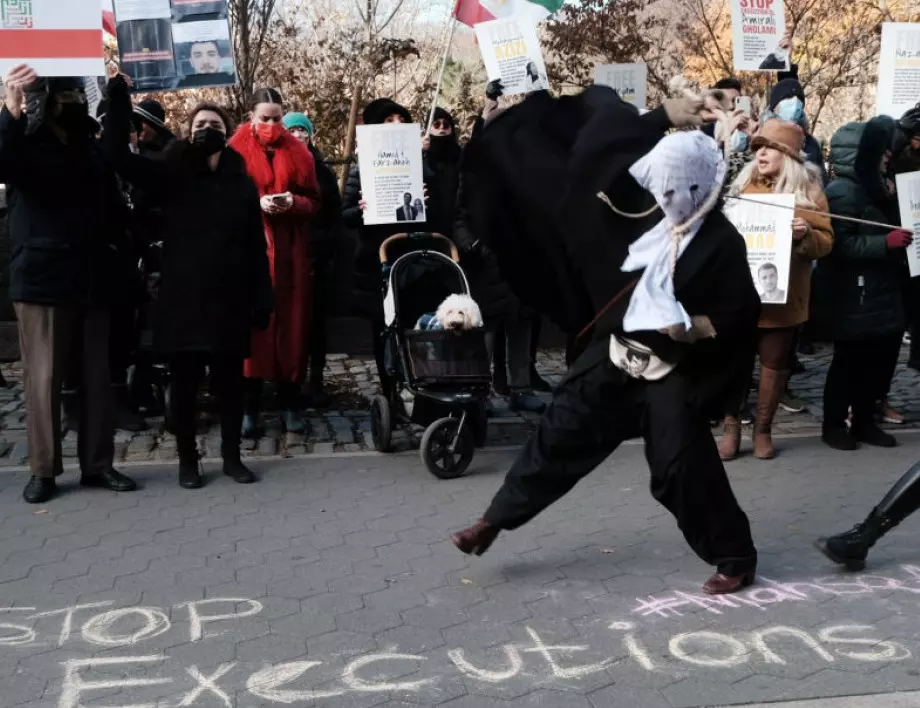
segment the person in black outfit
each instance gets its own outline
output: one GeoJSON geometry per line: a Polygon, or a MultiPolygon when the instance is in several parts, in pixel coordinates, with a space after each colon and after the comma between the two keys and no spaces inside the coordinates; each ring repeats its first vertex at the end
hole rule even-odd
{"type": "Polygon", "coordinates": [[[163,211],[161,239],[164,243],[162,275],[153,328],[154,350],[169,361],[171,380],[171,416],[179,454],[179,484],[188,489],[202,486],[196,440],[195,398],[205,365],[211,369],[211,380],[220,395],[223,472],[241,484],[255,482],[255,476],[241,461],[239,448],[243,409],[243,362],[248,354],[252,328],[266,329],[272,310],[272,290],[258,195],[239,154],[225,146],[233,123],[225,111],[214,104],[200,104],[189,116],[189,139],[172,143],[159,161],[131,154],[128,147],[131,107],[125,79],[119,75],[109,83],[110,108],[106,118],[105,135],[123,178],[158,197],[163,211]]]}

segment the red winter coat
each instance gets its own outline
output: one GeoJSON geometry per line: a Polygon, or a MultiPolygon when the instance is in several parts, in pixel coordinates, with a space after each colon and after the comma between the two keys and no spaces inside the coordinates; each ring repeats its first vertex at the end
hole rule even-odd
{"type": "Polygon", "coordinates": [[[228,144],[244,158],[248,174],[253,180],[261,196],[290,192],[293,196],[293,207],[286,213],[274,215],[262,214],[275,300],[275,309],[268,328],[263,332],[253,331],[250,358],[245,361],[244,372],[247,377],[294,383],[303,380],[307,362],[313,275],[309,243],[309,220],[320,208],[319,189],[313,157],[308,148],[287,132],[271,149],[271,155],[254,134],[251,123],[241,126],[228,144]]]}

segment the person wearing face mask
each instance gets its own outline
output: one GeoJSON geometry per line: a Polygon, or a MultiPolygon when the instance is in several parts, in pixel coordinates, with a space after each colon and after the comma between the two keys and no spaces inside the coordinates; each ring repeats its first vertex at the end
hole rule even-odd
{"type": "MultiPolygon", "coordinates": [[[[806,212],[796,212],[792,218],[794,244],[790,263],[788,292],[776,288],[777,270],[773,263],[764,263],[757,272],[764,286],[756,349],[761,363],[753,438],[753,451],[756,458],[766,460],[776,456],[771,433],[773,420],[790,374],[788,363],[795,341],[795,328],[807,322],[810,301],[812,262],[827,255],[833,246],[833,234],[829,218],[806,212]],[[786,304],[769,304],[772,299],[786,304]]],[[[820,184],[820,175],[815,167],[805,163],[802,153],[804,134],[796,124],[774,119],[767,122],[751,143],[757,154],[736,179],[729,192],[731,196],[766,194],[794,194],[798,207],[827,213],[828,205],[820,184]]],[[[747,386],[743,386],[724,421],[724,434],[719,445],[720,456],[727,461],[737,457],[741,435],[741,410],[747,398],[747,386]]],[[[753,349],[748,369],[753,369],[753,349]]]]}
{"type": "MultiPolygon", "coordinates": [[[[407,224],[364,225],[363,214],[366,205],[361,194],[360,165],[356,164],[350,169],[342,199],[342,220],[344,225],[357,231],[358,239],[354,264],[354,308],[357,314],[367,319],[371,328],[376,366],[382,389],[386,395],[393,382],[387,371],[383,334],[385,325],[380,286],[380,264],[378,256],[379,247],[388,236],[407,231],[407,224]]],[[[412,116],[406,108],[387,98],[373,100],[362,112],[362,124],[413,123],[412,116]]],[[[422,232],[432,230],[426,222],[413,222],[410,230],[422,232]]],[[[430,175],[426,165],[423,171],[426,184],[430,175]]],[[[393,252],[394,257],[400,254],[397,247],[393,252]]]]}
{"type": "Polygon", "coordinates": [[[128,213],[115,174],[95,137],[99,125],[89,116],[82,78],[39,78],[31,67],[19,64],[4,77],[6,96],[0,115],[0,183],[6,183],[11,244],[10,292],[17,318],[24,375],[30,479],[22,495],[28,503],[44,503],[56,494],[56,477],[63,473],[61,438],[61,389],[66,367],[72,362],[79,362],[82,392],[79,421],[79,459],[82,485],[124,492],[136,489],[133,481],[113,469],[113,410],[110,386],[109,353],[112,303],[120,294],[112,286],[118,261],[116,254],[125,242],[128,213]]]}
{"type": "Polygon", "coordinates": [[[251,354],[245,365],[246,387],[246,407],[242,432],[244,437],[260,437],[259,415],[263,381],[275,382],[286,432],[300,435],[306,430],[301,410],[300,392],[307,366],[312,300],[313,271],[309,222],[320,210],[320,198],[314,159],[307,147],[284,128],[282,98],[275,89],[260,89],[254,93],[251,108],[251,122],[242,124],[228,144],[245,159],[247,169],[259,192],[270,267],[273,281],[275,309],[269,327],[264,331],[254,333],[251,354]]]}
{"type": "Polygon", "coordinates": [[[771,91],[768,107],[761,118],[761,125],[771,119],[776,118],[797,124],[803,131],[805,135],[803,150],[807,161],[818,169],[822,178],[822,186],[828,186],[828,176],[825,167],[821,147],[816,138],[811,134],[809,121],[805,113],[805,97],[804,90],[797,78],[784,78],[777,83],[771,91]]]}
{"type": "MultiPolygon", "coordinates": [[[[823,440],[828,446],[840,450],[856,450],[861,443],[882,447],[895,447],[896,439],[879,428],[875,421],[877,403],[888,390],[897,362],[905,326],[905,315],[902,288],[907,247],[912,244],[913,235],[905,230],[834,220],[835,246],[829,257],[819,261],[815,276],[816,309],[822,324],[834,341],[834,354],[825,382],[823,440]],[[852,411],[852,423],[847,430],[848,409],[852,411]]],[[[895,124],[891,118],[880,116],[865,123],[848,123],[832,137],[830,161],[835,178],[826,191],[831,213],[886,224],[899,224],[898,202],[888,175],[895,124]]]]}
{"type": "Polygon", "coordinates": [[[203,486],[196,439],[196,395],[206,367],[220,402],[222,472],[240,484],[256,482],[256,477],[240,460],[240,436],[243,414],[243,363],[249,354],[253,329],[263,331],[269,326],[272,310],[272,290],[259,197],[240,154],[226,144],[234,125],[226,111],[215,104],[201,103],[189,114],[187,139],[173,141],[158,160],[136,155],[128,149],[131,111],[127,80],[121,74],[109,82],[110,107],[106,117],[104,143],[124,180],[149,192],[161,204],[163,217],[157,239],[163,241],[161,277],[153,319],[153,351],[170,364],[170,417],[179,455],[179,485],[191,489],[203,486]]]}

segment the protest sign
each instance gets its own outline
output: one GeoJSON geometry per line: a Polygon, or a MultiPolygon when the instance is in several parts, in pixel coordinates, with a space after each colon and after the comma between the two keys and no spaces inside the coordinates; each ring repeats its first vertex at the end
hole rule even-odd
{"type": "Polygon", "coordinates": [[[783,0],[732,0],[733,65],[736,70],[767,71],[781,71],[789,69],[789,59],[787,50],[780,46],[786,33],[783,0]]]}
{"type": "Polygon", "coordinates": [[[595,69],[595,84],[611,87],[616,90],[622,99],[640,109],[646,109],[647,81],[647,65],[643,63],[634,63],[632,64],[617,64],[597,65],[595,69]]]}
{"type": "Polygon", "coordinates": [[[793,240],[792,223],[794,216],[795,196],[790,194],[744,195],[745,201],[730,199],[725,214],[745,240],[750,270],[762,302],[774,304],[785,304],[787,299],[793,240]]]}
{"type": "Polygon", "coordinates": [[[101,77],[84,77],[84,88],[89,114],[91,117],[95,117],[99,106],[103,99],[105,90],[105,80],[101,77]]]}
{"type": "Polygon", "coordinates": [[[900,209],[901,225],[905,230],[911,231],[914,235],[914,243],[907,248],[907,258],[911,278],[920,276],[920,172],[901,173],[896,176],[896,184],[900,209]]]}
{"type": "Polygon", "coordinates": [[[0,75],[4,75],[13,67],[20,64],[28,64],[41,76],[105,76],[101,11],[99,0],[0,0],[0,75]]]}
{"type": "Polygon", "coordinates": [[[227,0],[115,0],[116,31],[123,70],[133,78],[136,92],[163,91],[187,88],[199,88],[232,85],[237,82],[228,17],[227,0]]]}
{"type": "Polygon", "coordinates": [[[529,18],[521,16],[481,23],[474,26],[485,66],[490,81],[501,79],[506,96],[549,89],[545,65],[535,26],[529,18]]]}
{"type": "Polygon", "coordinates": [[[884,23],[882,27],[882,36],[878,75],[876,106],[876,115],[888,115],[898,119],[920,99],[920,24],[902,23],[884,23]]]}
{"type": "MultiPolygon", "coordinates": [[[[421,126],[413,124],[358,125],[357,136],[362,195],[367,205],[364,215],[364,224],[369,225],[408,222],[422,222],[426,220],[424,194],[421,131],[421,126]]],[[[405,231],[413,231],[414,227],[408,223],[405,231]]]]}

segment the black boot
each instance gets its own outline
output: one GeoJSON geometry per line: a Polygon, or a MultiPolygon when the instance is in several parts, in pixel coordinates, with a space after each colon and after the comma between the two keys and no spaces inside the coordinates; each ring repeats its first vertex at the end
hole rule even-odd
{"type": "Polygon", "coordinates": [[[920,462],[913,465],[895,484],[888,493],[863,522],[848,532],[827,538],[820,538],[815,543],[816,548],[833,561],[846,566],[847,570],[862,570],[869,550],[883,535],[906,518],[920,507],[920,462]]]}
{"type": "Polygon", "coordinates": [[[231,451],[226,451],[222,453],[223,461],[223,470],[224,474],[231,478],[236,482],[240,484],[251,484],[257,481],[256,475],[241,461],[238,449],[231,451]]]}
{"type": "Polygon", "coordinates": [[[199,459],[194,460],[180,460],[179,465],[179,485],[186,489],[200,489],[203,485],[199,459]]]}

